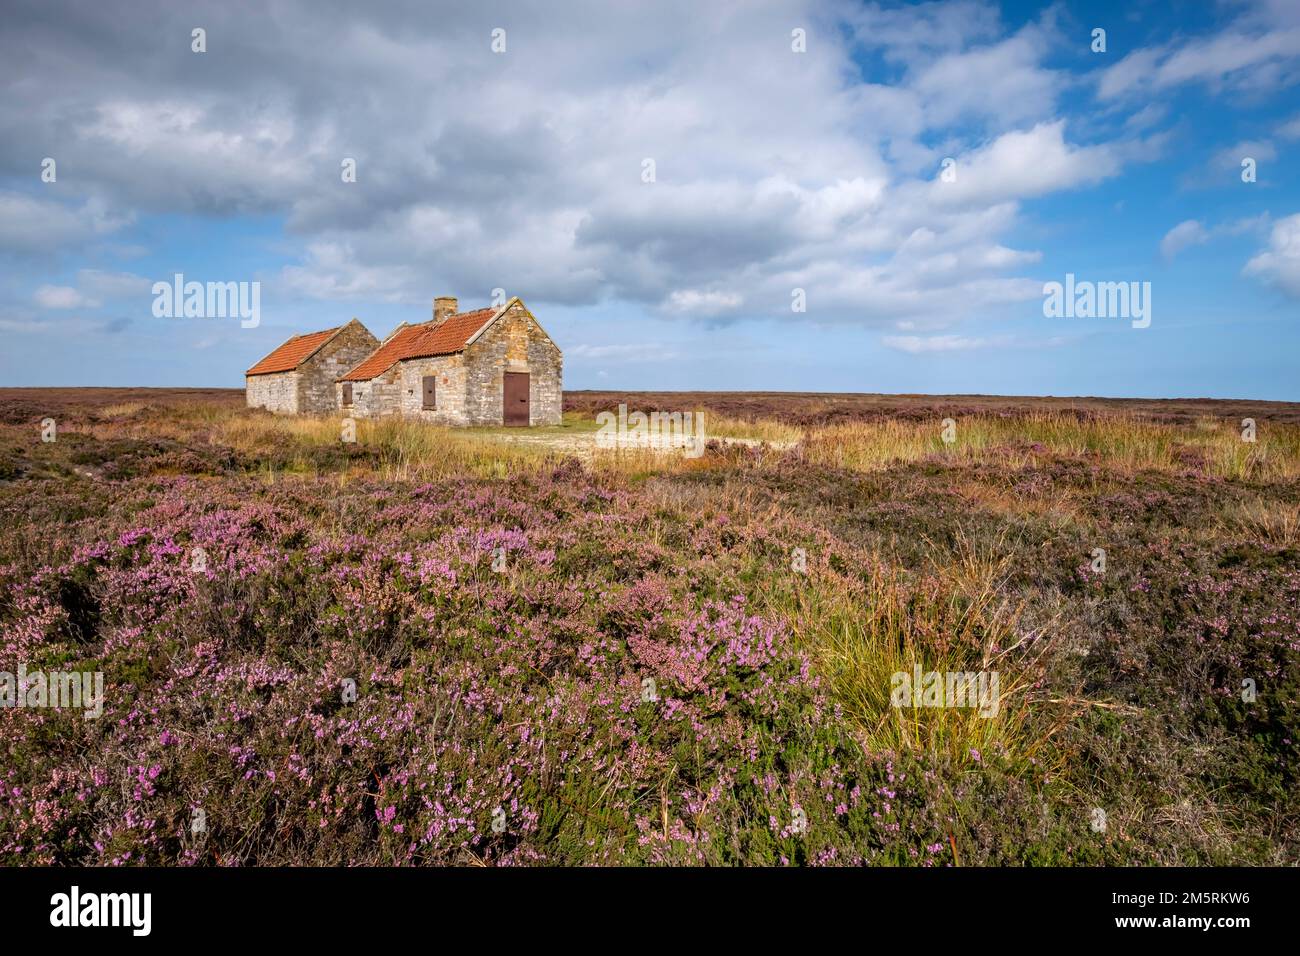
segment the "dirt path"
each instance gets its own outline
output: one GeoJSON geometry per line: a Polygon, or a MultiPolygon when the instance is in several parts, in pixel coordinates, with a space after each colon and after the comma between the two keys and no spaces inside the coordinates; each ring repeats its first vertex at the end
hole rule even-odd
{"type": "MultiPolygon", "coordinates": [[[[504,443],[539,447],[588,460],[594,457],[598,451],[613,450],[601,448],[596,444],[596,432],[581,432],[576,434],[536,433],[503,430],[480,433],[482,437],[504,443]]],[[[708,438],[726,445],[760,446],[765,443],[758,439],[737,437],[708,438]]],[[[657,451],[663,454],[680,454],[682,450],[674,448],[650,449],[629,446],[628,450],[647,451],[657,451]]],[[[783,451],[795,446],[794,442],[766,442],[768,447],[776,451],[783,451]]]]}

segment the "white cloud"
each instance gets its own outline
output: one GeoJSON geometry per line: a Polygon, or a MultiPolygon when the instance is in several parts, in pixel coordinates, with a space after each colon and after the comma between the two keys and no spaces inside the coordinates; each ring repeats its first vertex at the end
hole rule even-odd
{"type": "Polygon", "coordinates": [[[937,352],[962,351],[976,350],[994,347],[1005,347],[1011,344],[1012,340],[1009,336],[992,337],[969,337],[952,334],[926,336],[883,336],[882,341],[887,347],[914,354],[937,352]]]}
{"type": "MultiPolygon", "coordinates": [[[[969,2],[886,10],[873,5],[828,5],[810,0],[701,9],[694,0],[664,0],[650,8],[585,0],[557,9],[521,7],[513,13],[508,54],[491,54],[477,10],[448,6],[436,25],[369,8],[331,19],[307,3],[284,0],[273,15],[241,17],[214,9],[208,35],[223,34],[222,71],[195,71],[191,54],[142,73],[124,47],[57,49],[60,38],[37,29],[5,30],[0,46],[45,85],[37,103],[0,104],[6,142],[58,141],[82,187],[123,207],[173,215],[282,217],[296,260],[276,277],[285,293],[328,301],[367,300],[427,307],[430,295],[446,291],[478,303],[496,287],[518,290],[537,304],[631,303],[685,318],[774,317],[797,321],[885,324],[906,317],[947,324],[1039,295],[1042,284],[1014,274],[1042,256],[1015,243],[1026,201],[1099,183],[1134,158],[1121,142],[1070,143],[1058,107],[1070,75],[1043,65],[1060,38],[1052,10],[1009,34],[993,4],[969,2]],[[889,85],[863,81],[863,52],[897,67],[889,85]],[[960,158],[956,184],[933,182],[945,154],[960,158]],[[807,24],[809,53],[789,52],[791,23],[807,24]],[[807,290],[808,314],[790,313],[790,292],[807,290]],[[357,183],[340,181],[341,158],[357,159],[357,183]],[[656,161],[656,182],[641,182],[642,160],[656,161]]],[[[116,36],[187,26],[182,12],[86,13],[116,36]]]]}
{"type": "Polygon", "coordinates": [[[873,50],[878,49],[891,61],[910,62],[945,52],[963,49],[973,42],[986,42],[996,40],[1002,30],[998,5],[972,0],[959,0],[947,4],[929,3],[906,8],[888,8],[875,3],[858,5],[844,12],[853,29],[856,43],[873,50]]]}
{"type": "Polygon", "coordinates": [[[91,308],[98,307],[101,303],[87,298],[74,288],[67,286],[43,285],[36,289],[33,297],[35,302],[44,309],[62,309],[91,308]]]}
{"type": "Polygon", "coordinates": [[[611,360],[615,362],[632,361],[642,362],[647,361],[670,361],[680,357],[680,352],[663,348],[662,343],[633,343],[594,345],[583,343],[566,349],[566,356],[576,359],[611,360]]]}
{"type": "Polygon", "coordinates": [[[931,190],[936,203],[969,203],[992,204],[1009,200],[1039,196],[1055,191],[1075,189],[1094,184],[1117,173],[1121,165],[1113,149],[1107,146],[1073,146],[1065,141],[1063,120],[1049,123],[1041,123],[1028,130],[1005,133],[986,146],[957,159],[955,182],[936,180],[931,190]]]}
{"type": "Polygon", "coordinates": [[[1220,150],[1215,155],[1212,162],[1213,166],[1220,170],[1233,170],[1240,169],[1242,160],[1249,157],[1254,159],[1258,162],[1270,162],[1275,159],[1277,155],[1276,150],[1269,140],[1246,140],[1220,150]]]}
{"type": "Polygon", "coordinates": [[[1271,221],[1270,213],[1264,212],[1257,215],[1232,220],[1212,226],[1207,226],[1199,220],[1184,220],[1168,231],[1160,243],[1161,254],[1167,261],[1171,261],[1185,249],[1225,236],[1238,236],[1251,233],[1263,233],[1269,228],[1271,221]]]}
{"type": "Polygon", "coordinates": [[[89,309],[99,309],[106,302],[120,302],[141,304],[150,301],[149,293],[152,283],[148,278],[129,273],[120,273],[88,269],[78,270],[76,286],[45,284],[36,289],[32,299],[42,308],[60,310],[84,308],[89,309]]]}
{"type": "Polygon", "coordinates": [[[328,241],[309,244],[303,265],[285,267],[281,277],[287,289],[311,298],[342,301],[357,299],[414,304],[419,300],[408,294],[416,277],[404,266],[367,265],[360,261],[349,243],[342,241],[328,241]]]}
{"type": "Polygon", "coordinates": [[[1234,236],[1255,232],[1262,233],[1268,229],[1272,221],[1270,214],[1266,211],[1254,216],[1244,217],[1227,222],[1215,228],[1214,232],[1234,236]]]}
{"type": "Polygon", "coordinates": [[[111,233],[128,224],[133,217],[110,211],[103,199],[91,198],[78,205],[11,192],[0,192],[0,248],[20,253],[71,252],[85,242],[111,233]]]}
{"type": "Polygon", "coordinates": [[[1267,248],[1250,259],[1243,270],[1246,274],[1260,277],[1291,297],[1300,298],[1300,214],[1295,214],[1274,222],[1267,248]]]}
{"type": "Polygon", "coordinates": [[[1125,123],[1125,128],[1134,131],[1144,130],[1157,125],[1165,120],[1169,113],[1169,104],[1156,102],[1148,104],[1126,118],[1125,123]]]}
{"type": "Polygon", "coordinates": [[[1297,115],[1279,125],[1275,130],[1276,135],[1281,138],[1287,140],[1293,140],[1300,139],[1300,114],[1297,115]]]}
{"type": "Polygon", "coordinates": [[[1255,161],[1257,178],[1265,183],[1276,169],[1270,165],[1277,158],[1277,151],[1269,139],[1252,139],[1242,141],[1214,150],[1202,168],[1192,170],[1181,177],[1181,184],[1186,188],[1211,188],[1238,184],[1244,168],[1243,163],[1247,158],[1255,161]]]}
{"type": "Polygon", "coordinates": [[[1160,250],[1163,257],[1167,260],[1171,260],[1180,252],[1193,245],[1205,243],[1210,238],[1210,234],[1202,223],[1196,220],[1185,220],[1168,231],[1160,243],[1160,250]]]}
{"type": "Polygon", "coordinates": [[[668,297],[665,305],[668,310],[676,313],[707,317],[711,317],[733,311],[743,304],[743,297],[737,293],[717,291],[688,289],[673,291],[668,297]]]}
{"type": "Polygon", "coordinates": [[[1211,37],[1192,39],[1182,44],[1136,50],[1100,74],[1097,94],[1104,99],[1163,91],[1185,83],[1202,82],[1212,86],[1251,89],[1261,88],[1278,79],[1277,66],[1294,65],[1300,58],[1300,28],[1266,30],[1253,33],[1234,28],[1211,37]]]}
{"type": "Polygon", "coordinates": [[[1052,116],[1058,94],[1064,85],[1058,73],[1041,67],[1039,62],[1050,48],[1043,30],[1032,24],[1016,35],[998,43],[946,54],[917,72],[910,85],[921,95],[930,125],[940,126],[970,117],[991,119],[1004,126],[1052,116]]]}
{"type": "Polygon", "coordinates": [[[77,288],[90,298],[111,302],[138,299],[151,296],[150,290],[154,280],[131,273],[86,269],[80,269],[77,274],[77,288]]]}

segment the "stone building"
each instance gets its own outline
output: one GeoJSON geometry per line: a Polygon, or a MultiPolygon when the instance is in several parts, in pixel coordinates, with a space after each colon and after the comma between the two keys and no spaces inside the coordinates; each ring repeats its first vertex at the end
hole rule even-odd
{"type": "Polygon", "coordinates": [[[379,341],[358,320],[354,319],[347,325],[292,337],[246,371],[246,405],[251,408],[264,408],[280,414],[328,414],[337,411],[336,379],[374,350],[379,341]]]}
{"type": "Polygon", "coordinates": [[[369,418],[394,415],[448,425],[558,425],[562,418],[562,353],[519,298],[514,297],[500,307],[458,313],[456,297],[435,298],[432,321],[400,326],[361,362],[340,376],[336,387],[336,404],[343,414],[369,418]]]}

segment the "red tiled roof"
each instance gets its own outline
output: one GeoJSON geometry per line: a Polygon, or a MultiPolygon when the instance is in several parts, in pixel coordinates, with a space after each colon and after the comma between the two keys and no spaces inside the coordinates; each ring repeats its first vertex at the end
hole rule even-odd
{"type": "Polygon", "coordinates": [[[463,350],[468,342],[498,310],[493,307],[453,314],[440,324],[429,322],[400,329],[364,360],[340,378],[339,381],[365,381],[382,374],[402,360],[452,354],[463,350]]]}
{"type": "Polygon", "coordinates": [[[246,375],[269,374],[294,370],[330,339],[342,327],[337,327],[321,331],[294,336],[247,370],[246,375]]]}

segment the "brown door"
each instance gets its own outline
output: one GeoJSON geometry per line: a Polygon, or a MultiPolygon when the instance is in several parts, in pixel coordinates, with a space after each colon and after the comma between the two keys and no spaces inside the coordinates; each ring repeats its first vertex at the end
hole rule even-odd
{"type": "Polygon", "coordinates": [[[503,421],[506,426],[526,426],[530,424],[530,413],[529,394],[530,378],[528,373],[504,372],[503,421]]]}
{"type": "Polygon", "coordinates": [[[436,376],[422,376],[422,408],[425,410],[436,410],[436,376]]]}

